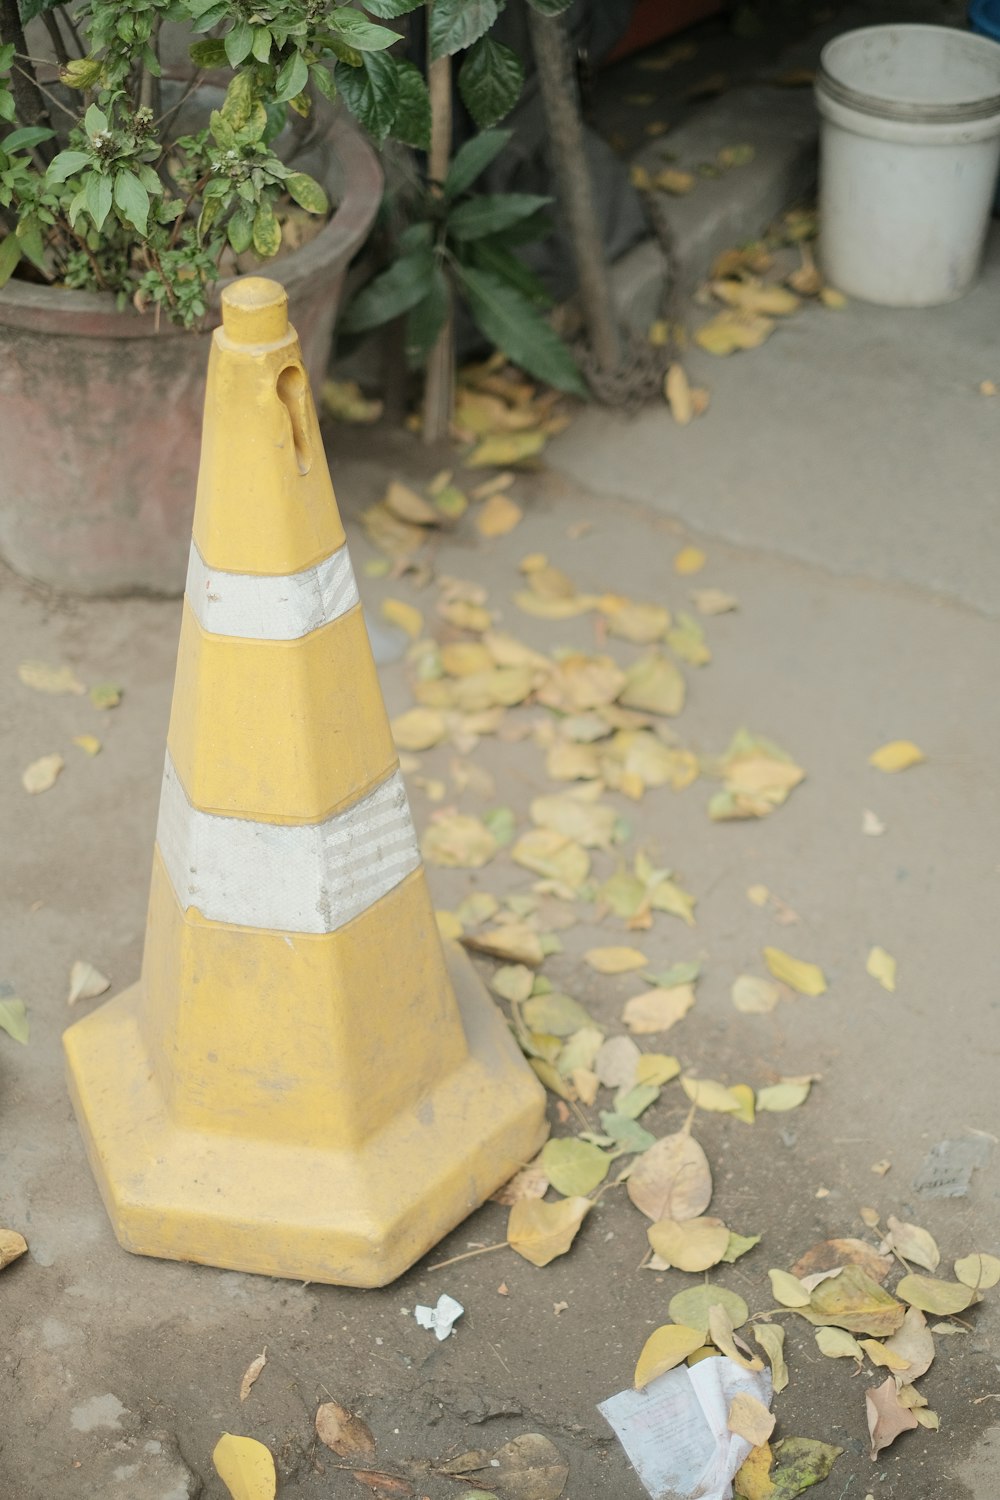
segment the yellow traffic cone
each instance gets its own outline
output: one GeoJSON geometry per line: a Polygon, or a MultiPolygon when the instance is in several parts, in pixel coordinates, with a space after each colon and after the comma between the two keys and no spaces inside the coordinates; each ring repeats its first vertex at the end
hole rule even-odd
{"type": "Polygon", "coordinates": [[[439,938],[300,352],[280,285],[250,277],[227,288],[210,360],[200,476],[153,868],[142,976],[138,984],[70,1028],[65,1036],[71,1092],[92,1165],[120,1243],[133,1252],[301,1279],[372,1287],[396,1278],[535,1153],[545,1135],[543,1094],[463,952],[439,938]]]}

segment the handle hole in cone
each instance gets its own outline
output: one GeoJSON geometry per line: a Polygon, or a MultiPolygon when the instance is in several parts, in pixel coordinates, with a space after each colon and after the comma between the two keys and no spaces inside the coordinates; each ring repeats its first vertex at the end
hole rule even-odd
{"type": "Polygon", "coordinates": [[[301,365],[293,364],[283,368],[278,375],[276,383],[276,393],[287,409],[291,425],[296,459],[300,475],[308,473],[312,463],[312,446],[307,424],[308,384],[301,365]]]}

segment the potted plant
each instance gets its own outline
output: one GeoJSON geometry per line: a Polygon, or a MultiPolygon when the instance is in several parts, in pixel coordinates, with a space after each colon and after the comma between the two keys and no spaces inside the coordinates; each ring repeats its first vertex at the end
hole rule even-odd
{"type": "MultiPolygon", "coordinates": [[[[256,265],[285,282],[313,377],[325,367],[344,272],[378,208],[382,177],[375,154],[342,112],[316,106],[337,94],[369,128],[423,145],[430,127],[427,90],[416,67],[387,53],[398,34],[354,8],[297,0],[271,0],[251,9],[237,0],[92,0],[80,18],[42,0],[0,2],[0,164],[0,337],[4,346],[0,390],[0,447],[7,460],[0,496],[0,554],[20,572],[81,593],[179,592],[183,581],[197,464],[203,382],[219,280],[256,265]],[[311,216],[323,227],[301,247],[282,254],[311,216]],[[47,33],[51,62],[38,61],[47,33]]],[[[414,0],[370,0],[371,14],[390,17],[414,8],[414,0]]]]}

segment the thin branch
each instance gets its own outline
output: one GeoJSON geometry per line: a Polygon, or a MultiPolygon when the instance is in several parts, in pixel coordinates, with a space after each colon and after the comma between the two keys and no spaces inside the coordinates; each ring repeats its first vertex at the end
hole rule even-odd
{"type": "Polygon", "coordinates": [[[42,19],[53,45],[58,62],[64,66],[69,62],[70,56],[67,49],[54,12],[50,11],[44,11],[42,19]]]}
{"type": "Polygon", "coordinates": [[[462,1261],[509,1247],[508,1241],[504,1241],[488,1246],[478,1248],[456,1256],[428,1267],[428,1271],[435,1271],[452,1265],[462,1261]]]}
{"type": "Polygon", "coordinates": [[[176,116],[193,93],[200,87],[204,73],[200,70],[195,73],[181,97],[175,105],[154,120],[153,125],[163,136],[176,116]]]}
{"type": "MultiPolygon", "coordinates": [[[[23,78],[30,79],[36,90],[69,117],[75,124],[78,120],[78,114],[67,106],[32,74],[26,69],[15,65],[14,72],[23,76],[23,78]]],[[[47,112],[39,120],[28,123],[41,123],[52,125],[47,112]]],[[[22,60],[23,54],[18,54],[18,60],[22,60]]],[[[31,58],[23,58],[30,62],[31,58]]]]}

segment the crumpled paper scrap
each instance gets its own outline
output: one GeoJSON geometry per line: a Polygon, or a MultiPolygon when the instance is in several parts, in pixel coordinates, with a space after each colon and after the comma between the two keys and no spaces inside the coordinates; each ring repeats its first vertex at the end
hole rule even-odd
{"type": "Polygon", "coordinates": [[[415,1319],[419,1326],[434,1331],[438,1340],[442,1341],[449,1336],[457,1319],[463,1315],[465,1309],[458,1301],[446,1294],[442,1294],[434,1308],[422,1305],[416,1306],[414,1312],[415,1319]]]}

